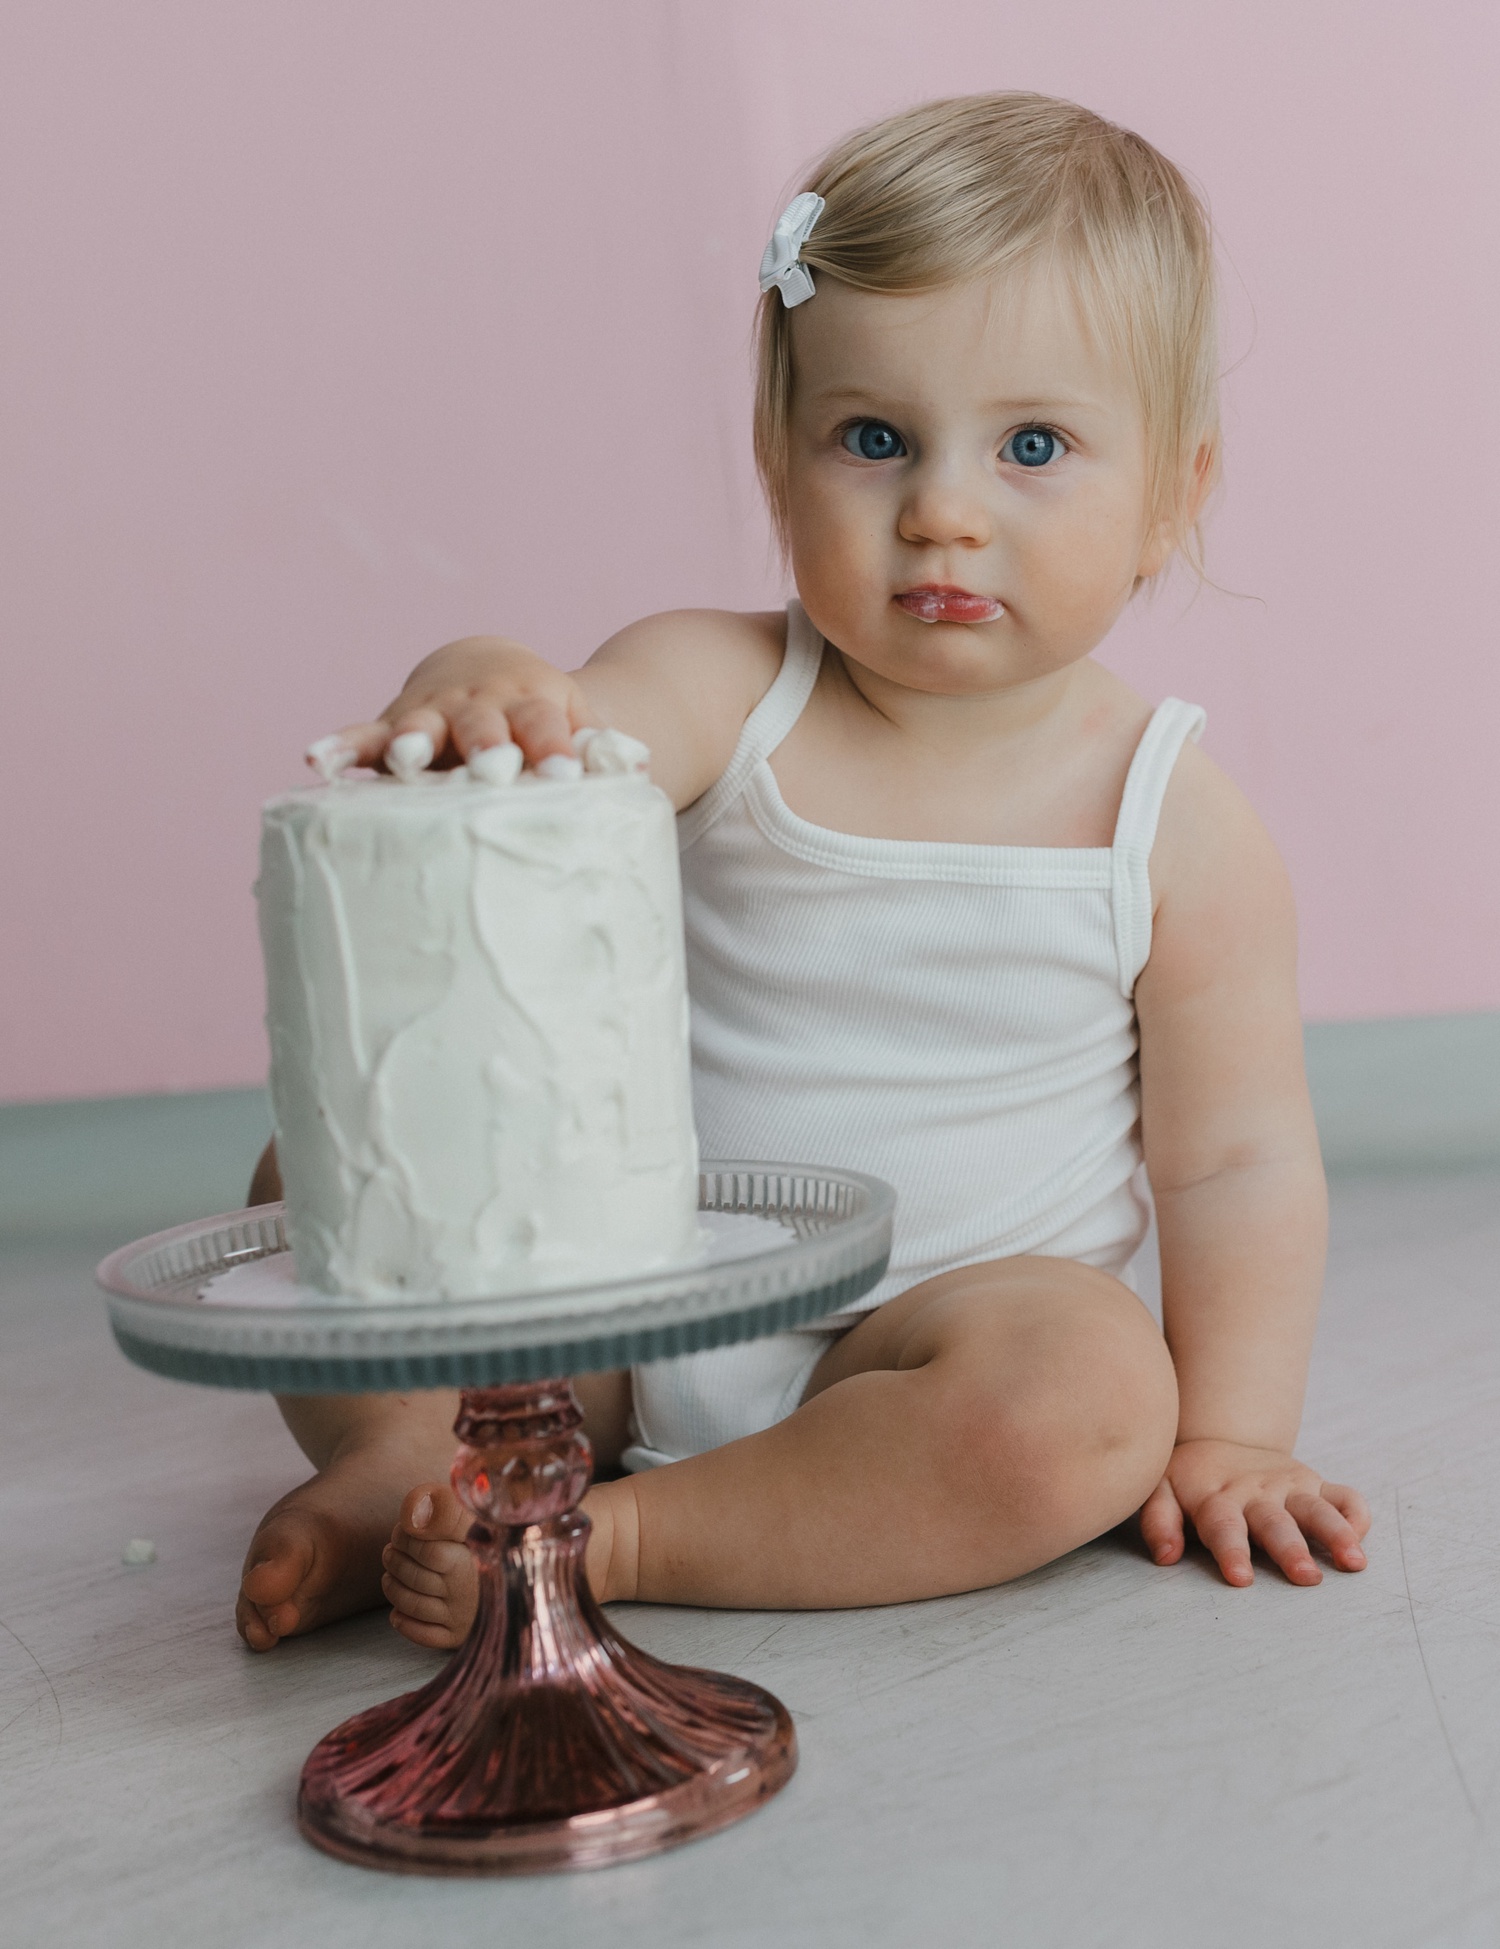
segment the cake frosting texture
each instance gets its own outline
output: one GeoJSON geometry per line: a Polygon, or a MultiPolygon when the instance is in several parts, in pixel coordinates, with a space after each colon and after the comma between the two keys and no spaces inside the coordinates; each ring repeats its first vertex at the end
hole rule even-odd
{"type": "Polygon", "coordinates": [[[264,811],[259,897],[277,1140],[298,1279],[321,1289],[371,1299],[504,1295],[627,1277],[691,1257],[697,1242],[697,1158],[692,1119],[680,888],[671,803],[639,772],[489,786],[458,772],[401,784],[388,779],[343,781],[273,800],[264,811]]]}

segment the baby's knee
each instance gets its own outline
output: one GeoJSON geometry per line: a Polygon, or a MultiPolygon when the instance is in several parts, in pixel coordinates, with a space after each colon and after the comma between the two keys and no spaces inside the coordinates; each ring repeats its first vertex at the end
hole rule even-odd
{"type": "Polygon", "coordinates": [[[1032,1338],[1025,1358],[1006,1370],[988,1372],[979,1360],[952,1377],[948,1415],[960,1467],[982,1502],[1025,1507],[1040,1527],[1082,1539],[1122,1520],[1142,1504],[1164,1472],[1175,1441],[1178,1408],[1175,1372],[1157,1325],[1132,1296],[1115,1306],[1086,1310],[1083,1318],[1057,1319],[1032,1338]]]}
{"type": "Polygon", "coordinates": [[[1145,1469],[1150,1478],[1144,1493],[1149,1493],[1164,1471],[1175,1443],[1179,1409],[1176,1372],[1163,1334],[1144,1306],[1130,1294],[1088,1335],[1083,1394],[1099,1451],[1145,1469]]]}

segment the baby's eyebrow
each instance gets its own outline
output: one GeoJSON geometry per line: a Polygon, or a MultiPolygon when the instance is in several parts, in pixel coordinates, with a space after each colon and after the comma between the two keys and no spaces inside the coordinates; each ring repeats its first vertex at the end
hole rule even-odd
{"type": "MultiPolygon", "coordinates": [[[[1102,402],[1084,395],[1056,394],[1024,398],[1002,397],[979,402],[979,408],[982,412],[1003,416],[1044,418],[1063,413],[1101,410],[1102,402]]],[[[920,408],[889,395],[861,387],[836,387],[811,389],[809,399],[823,406],[864,406],[900,417],[920,408]]]]}
{"type": "Polygon", "coordinates": [[[1003,398],[985,402],[985,410],[1003,414],[1022,414],[1043,417],[1059,413],[1099,409],[1100,401],[1084,396],[1059,394],[1043,398],[1003,398]]]}
{"type": "Polygon", "coordinates": [[[889,396],[858,387],[812,388],[808,396],[822,404],[842,403],[872,405],[881,405],[892,409],[892,402],[889,396]]]}

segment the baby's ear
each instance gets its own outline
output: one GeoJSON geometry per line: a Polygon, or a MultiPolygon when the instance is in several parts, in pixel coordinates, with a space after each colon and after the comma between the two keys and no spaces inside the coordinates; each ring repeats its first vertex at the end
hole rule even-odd
{"type": "Polygon", "coordinates": [[[1168,520],[1159,522],[1148,537],[1138,563],[1134,587],[1137,591],[1142,585],[1155,579],[1166,567],[1175,553],[1177,545],[1176,524],[1168,520]]]}
{"type": "Polygon", "coordinates": [[[1135,590],[1157,577],[1166,569],[1181,546],[1186,535],[1191,532],[1191,521],[1184,521],[1184,509],[1179,505],[1178,509],[1166,511],[1148,533],[1137,567],[1135,590]]]}
{"type": "Polygon", "coordinates": [[[1165,512],[1147,537],[1137,570],[1136,588],[1160,574],[1186,543],[1191,551],[1197,525],[1207,500],[1218,478],[1219,464],[1219,447],[1217,436],[1203,440],[1197,448],[1180,481],[1175,506],[1165,512]]]}

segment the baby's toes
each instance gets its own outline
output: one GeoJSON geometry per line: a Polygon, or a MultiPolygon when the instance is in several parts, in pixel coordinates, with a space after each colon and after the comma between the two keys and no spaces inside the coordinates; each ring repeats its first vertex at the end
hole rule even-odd
{"type": "Polygon", "coordinates": [[[431,1541],[462,1543],[472,1524],[472,1517],[449,1485],[441,1483],[425,1483],[409,1491],[402,1504],[392,1541],[410,1547],[413,1543],[431,1541]]]}
{"type": "Polygon", "coordinates": [[[401,1538],[386,1546],[382,1554],[384,1574],[383,1583],[388,1595],[392,1586],[413,1597],[437,1599],[445,1595],[469,1554],[465,1545],[448,1542],[424,1542],[414,1549],[401,1538]]]}
{"type": "Polygon", "coordinates": [[[247,1554],[242,1576],[242,1592],[251,1603],[262,1609],[279,1604],[291,1598],[304,1581],[312,1568],[316,1552],[315,1540],[305,1528],[291,1524],[266,1524],[256,1535],[247,1554]]]}
{"type": "Polygon", "coordinates": [[[236,1601],[235,1620],[236,1631],[252,1651],[264,1651],[273,1648],[279,1641],[278,1634],[272,1630],[261,1611],[241,1593],[236,1601]]]}
{"type": "Polygon", "coordinates": [[[391,1627],[410,1642],[426,1649],[441,1651],[454,1651],[465,1641],[467,1633],[458,1632],[450,1624],[429,1624],[414,1620],[393,1608],[390,1614],[391,1627]]]}
{"type": "Polygon", "coordinates": [[[244,1641],[254,1650],[268,1650],[282,1637],[293,1633],[302,1619],[295,1598],[312,1570],[317,1550],[311,1534],[294,1523],[271,1523],[264,1524],[253,1540],[247,1556],[236,1606],[236,1627],[244,1641]]]}
{"type": "Polygon", "coordinates": [[[448,1485],[429,1482],[409,1491],[383,1557],[383,1590],[392,1607],[392,1627],[415,1643],[438,1649],[450,1649],[465,1640],[477,1607],[477,1567],[464,1541],[473,1519],[448,1485]]]}
{"type": "Polygon", "coordinates": [[[382,1578],[382,1588],[391,1605],[394,1623],[400,1620],[437,1626],[451,1626],[453,1621],[451,1604],[445,1586],[430,1592],[419,1591],[388,1570],[382,1578]]]}
{"type": "Polygon", "coordinates": [[[414,1642],[437,1648],[450,1648],[462,1642],[468,1634],[477,1604],[477,1573],[473,1558],[463,1544],[430,1543],[422,1545],[424,1560],[420,1562],[394,1546],[387,1548],[382,1586],[392,1607],[391,1625],[414,1642]]]}

